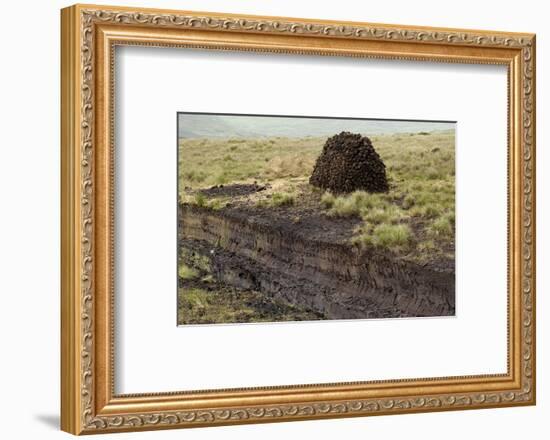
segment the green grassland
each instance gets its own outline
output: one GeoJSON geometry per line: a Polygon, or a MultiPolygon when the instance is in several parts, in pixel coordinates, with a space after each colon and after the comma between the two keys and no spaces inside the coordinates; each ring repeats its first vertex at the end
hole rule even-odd
{"type": "Polygon", "coordinates": [[[320,212],[329,217],[357,217],[362,219],[350,241],[358,246],[379,248],[419,262],[425,262],[435,258],[454,259],[455,201],[455,178],[454,131],[427,132],[372,136],[371,141],[384,162],[390,184],[390,192],[381,194],[370,194],[360,190],[346,195],[333,194],[316,189],[307,183],[326,138],[307,137],[298,139],[281,137],[248,139],[179,139],[179,202],[193,203],[213,209],[222,209],[230,200],[226,197],[208,197],[199,191],[213,186],[240,183],[256,183],[267,186],[268,190],[240,199],[253,207],[266,209],[281,209],[292,205],[299,206],[302,199],[316,195],[320,212]]]}

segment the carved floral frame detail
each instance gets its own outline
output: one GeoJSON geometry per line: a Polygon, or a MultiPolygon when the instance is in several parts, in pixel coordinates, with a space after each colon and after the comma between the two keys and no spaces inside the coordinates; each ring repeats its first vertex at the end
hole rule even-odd
{"type": "Polygon", "coordinates": [[[520,34],[311,20],[78,5],[62,10],[62,409],[62,429],[75,434],[322,418],[523,405],[535,403],[535,37],[531,34],[520,34]],[[344,56],[373,57],[508,65],[509,85],[509,327],[509,373],[505,375],[352,383],[228,390],[132,396],[115,396],[113,392],[112,295],[112,274],[99,275],[98,266],[108,263],[101,255],[112,252],[112,237],[103,245],[101,240],[112,231],[112,189],[102,183],[113,178],[112,151],[114,46],[128,44],[344,56]],[[297,398],[269,404],[267,397],[294,393],[297,398]],[[107,213],[102,223],[98,219],[98,206],[104,206],[107,213]],[[322,392],[331,393],[330,398],[314,397],[322,392]]]}

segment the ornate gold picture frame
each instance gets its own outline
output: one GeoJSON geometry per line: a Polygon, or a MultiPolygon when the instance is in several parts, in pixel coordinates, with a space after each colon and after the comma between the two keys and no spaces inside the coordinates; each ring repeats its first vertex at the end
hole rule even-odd
{"type": "Polygon", "coordinates": [[[61,97],[62,182],[61,205],[62,231],[61,356],[61,428],[69,433],[82,434],[376,415],[528,405],[535,405],[535,36],[531,34],[406,26],[117,7],[75,5],[61,11],[62,92],[61,97]],[[114,47],[128,45],[282,53],[482,64],[507,65],[508,79],[508,367],[507,374],[290,386],[127,395],[117,395],[114,391],[113,258],[114,104],[114,47]]]}

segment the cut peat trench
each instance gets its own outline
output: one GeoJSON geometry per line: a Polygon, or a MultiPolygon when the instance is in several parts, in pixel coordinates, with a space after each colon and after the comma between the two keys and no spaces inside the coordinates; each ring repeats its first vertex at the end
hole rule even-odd
{"type": "Polygon", "coordinates": [[[262,292],[267,296],[309,309],[332,319],[383,318],[400,317],[449,316],[455,315],[455,271],[439,270],[367,250],[361,251],[358,247],[345,243],[332,243],[311,239],[282,224],[267,218],[261,221],[241,210],[224,209],[217,211],[183,203],[178,210],[180,255],[191,267],[197,259],[208,259],[211,274],[217,281],[234,287],[262,292]]]}

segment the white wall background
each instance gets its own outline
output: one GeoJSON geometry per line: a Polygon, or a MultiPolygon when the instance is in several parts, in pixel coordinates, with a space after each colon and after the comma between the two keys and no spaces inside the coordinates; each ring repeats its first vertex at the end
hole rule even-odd
{"type": "MultiPolygon", "coordinates": [[[[0,433],[3,438],[61,438],[67,435],[58,431],[59,379],[59,9],[69,3],[54,0],[46,2],[33,1],[4,4],[2,10],[2,68],[0,72],[1,139],[0,150],[0,299],[1,352],[0,373],[0,408],[4,417],[0,433]]],[[[545,371],[550,328],[543,316],[549,316],[550,304],[544,296],[550,280],[544,270],[550,244],[550,235],[544,226],[548,221],[547,189],[550,182],[550,160],[544,149],[547,133],[542,122],[550,117],[546,114],[550,88],[546,82],[548,61],[546,44],[550,39],[545,2],[527,0],[520,3],[500,0],[483,2],[468,0],[451,3],[428,1],[359,2],[351,0],[328,2],[293,0],[242,2],[236,0],[134,1],[103,1],[107,4],[121,4],[167,8],[394,23],[536,32],[538,43],[537,87],[538,109],[538,323],[538,406],[534,407],[306,422],[201,429],[197,430],[118,434],[118,438],[187,438],[191,439],[324,438],[394,438],[405,435],[409,438],[440,439],[478,438],[483,435],[501,439],[546,438],[549,430],[550,382],[545,371]]]]}

